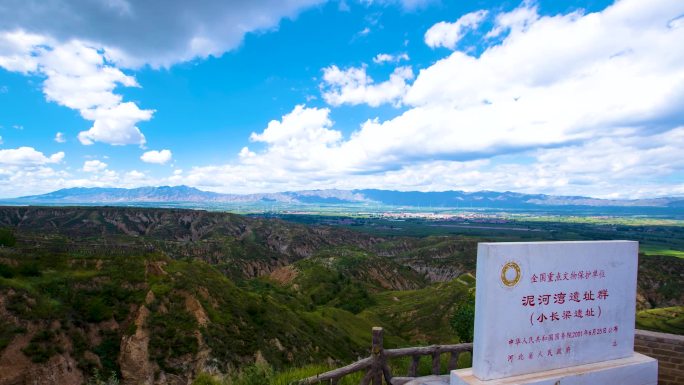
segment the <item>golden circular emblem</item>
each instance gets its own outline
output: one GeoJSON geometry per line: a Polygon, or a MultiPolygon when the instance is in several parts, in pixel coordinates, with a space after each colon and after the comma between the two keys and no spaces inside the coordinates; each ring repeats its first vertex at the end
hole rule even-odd
{"type": "Polygon", "coordinates": [[[501,281],[505,286],[510,287],[517,285],[521,278],[521,270],[519,265],[515,262],[507,262],[503,267],[501,271],[501,281]],[[512,276],[512,274],[513,273],[516,275],[512,276]]]}

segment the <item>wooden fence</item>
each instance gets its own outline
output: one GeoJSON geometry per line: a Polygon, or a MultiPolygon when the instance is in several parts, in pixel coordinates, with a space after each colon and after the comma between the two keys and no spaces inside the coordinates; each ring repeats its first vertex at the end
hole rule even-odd
{"type": "Polygon", "coordinates": [[[421,347],[413,347],[384,350],[383,345],[383,329],[375,326],[372,330],[372,337],[371,356],[341,368],[304,379],[299,381],[299,385],[327,384],[336,385],[342,377],[353,373],[365,371],[365,374],[361,380],[360,385],[382,385],[384,380],[386,384],[401,385],[409,381],[417,376],[419,361],[422,356],[432,356],[432,374],[436,375],[440,374],[441,354],[449,353],[448,370],[456,369],[458,358],[461,353],[468,352],[472,353],[472,343],[467,343],[452,345],[436,345],[421,347]],[[388,358],[412,357],[411,363],[406,377],[394,377],[388,364],[388,358]]]}

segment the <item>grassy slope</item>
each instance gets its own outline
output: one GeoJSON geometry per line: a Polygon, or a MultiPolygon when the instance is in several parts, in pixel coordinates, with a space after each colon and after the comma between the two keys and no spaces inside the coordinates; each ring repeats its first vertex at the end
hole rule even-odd
{"type": "Polygon", "coordinates": [[[0,325],[0,347],[4,348],[16,333],[26,333],[27,327],[38,325],[51,333],[36,340],[27,354],[37,362],[43,362],[58,352],[47,349],[57,336],[65,336],[74,341],[74,349],[68,352],[78,360],[82,370],[91,374],[95,363],[86,358],[85,351],[94,352],[107,369],[117,369],[118,342],[124,334],[133,334],[135,328],[132,324],[135,308],[142,305],[148,292],[154,293],[153,300],[146,305],[152,311],[146,325],[151,331],[150,349],[152,358],[164,371],[172,373],[188,369],[182,364],[178,364],[177,359],[197,353],[199,347],[195,336],[196,330],[201,332],[215,359],[225,367],[241,365],[252,360],[258,350],[269,363],[278,366],[300,365],[332,359],[347,361],[364,352],[372,323],[341,309],[324,307],[306,310],[304,305],[289,307],[267,293],[251,292],[237,286],[212,266],[200,261],[189,262],[172,260],[158,255],[95,258],[45,254],[28,257],[22,253],[13,255],[3,250],[2,259],[5,266],[16,265],[7,278],[0,278],[0,295],[6,304],[6,311],[19,321],[4,321],[0,325]],[[84,332],[86,325],[96,326],[102,322],[115,320],[119,327],[104,332],[107,338],[99,345],[89,341],[84,332]],[[200,302],[210,321],[204,329],[186,307],[186,296],[191,296],[200,302]],[[151,271],[150,264],[161,267],[151,271]],[[114,344],[114,349],[102,344],[114,344]]]}
{"type": "Polygon", "coordinates": [[[470,294],[474,289],[474,280],[470,281],[466,278],[459,278],[449,282],[435,284],[419,290],[381,292],[374,296],[378,304],[367,309],[359,315],[372,319],[380,320],[381,324],[391,333],[403,336],[413,342],[423,344],[440,343],[444,344],[460,342],[449,324],[454,311],[459,304],[469,299],[470,294]]]}
{"type": "Polygon", "coordinates": [[[637,328],[675,334],[684,335],[684,306],[679,306],[677,307],[662,308],[656,309],[651,309],[638,312],[636,318],[636,322],[637,328]]]}

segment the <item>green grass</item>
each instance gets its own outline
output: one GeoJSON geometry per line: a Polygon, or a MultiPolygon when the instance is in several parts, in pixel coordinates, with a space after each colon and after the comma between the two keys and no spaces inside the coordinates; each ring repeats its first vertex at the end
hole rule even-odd
{"type": "MultiPolygon", "coordinates": [[[[231,376],[223,376],[213,375],[206,373],[201,373],[193,380],[192,385],[291,385],[299,380],[320,374],[335,369],[334,367],[316,364],[293,368],[284,369],[279,371],[275,371],[267,365],[258,365],[244,366],[240,372],[231,376]]],[[[358,385],[364,373],[360,372],[343,377],[338,383],[340,385],[358,385]]]]}
{"type": "MultiPolygon", "coordinates": [[[[320,374],[336,368],[320,365],[312,365],[304,367],[288,369],[277,373],[272,377],[270,384],[275,385],[287,385],[291,384],[295,381],[320,374]]],[[[355,373],[344,377],[337,383],[341,385],[358,385],[364,373],[355,373]]]]}
{"type": "Polygon", "coordinates": [[[684,334],[684,305],[675,307],[651,309],[638,312],[636,316],[636,324],[637,328],[654,331],[682,335],[684,334]]]}
{"type": "Polygon", "coordinates": [[[664,249],[651,246],[640,246],[640,252],[648,256],[654,255],[667,256],[675,257],[680,258],[684,258],[684,251],[678,250],[668,249],[664,249]]]}
{"type": "Polygon", "coordinates": [[[456,279],[449,282],[435,284],[419,290],[387,291],[379,293],[374,296],[378,304],[365,310],[360,316],[379,321],[379,325],[385,327],[388,335],[397,335],[412,343],[440,343],[444,344],[460,342],[450,324],[451,319],[458,305],[470,297],[472,289],[468,284],[456,279]]]}

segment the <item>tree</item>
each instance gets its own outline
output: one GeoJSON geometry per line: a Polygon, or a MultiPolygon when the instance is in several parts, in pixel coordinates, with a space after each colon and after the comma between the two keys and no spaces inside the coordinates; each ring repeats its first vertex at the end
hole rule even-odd
{"type": "Polygon", "coordinates": [[[465,300],[459,303],[451,320],[451,326],[458,336],[461,342],[472,342],[474,335],[474,328],[475,306],[473,295],[471,295],[465,300]]]}
{"type": "Polygon", "coordinates": [[[0,246],[2,246],[13,247],[16,243],[16,239],[12,230],[7,228],[0,228],[0,246]]]}

